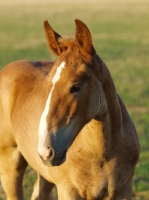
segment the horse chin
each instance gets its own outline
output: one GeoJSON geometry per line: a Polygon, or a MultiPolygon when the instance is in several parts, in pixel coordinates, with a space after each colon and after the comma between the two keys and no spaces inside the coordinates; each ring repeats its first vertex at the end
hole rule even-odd
{"type": "Polygon", "coordinates": [[[49,167],[53,166],[52,165],[51,160],[49,159],[45,160],[42,160],[43,164],[49,167]]]}

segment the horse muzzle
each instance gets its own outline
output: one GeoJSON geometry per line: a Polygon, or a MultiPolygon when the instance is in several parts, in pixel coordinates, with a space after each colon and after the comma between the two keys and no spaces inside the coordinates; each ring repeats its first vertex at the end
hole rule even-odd
{"type": "Polygon", "coordinates": [[[49,160],[53,160],[53,159],[55,155],[54,150],[50,147],[41,147],[38,149],[38,153],[41,159],[45,161],[49,159],[49,160]]]}
{"type": "Polygon", "coordinates": [[[40,157],[41,158],[43,163],[48,166],[57,166],[61,164],[65,161],[66,153],[66,151],[59,151],[61,152],[54,151],[54,149],[53,148],[48,146],[49,147],[42,147],[42,150],[41,148],[39,152],[38,150],[38,153],[40,157]]]}

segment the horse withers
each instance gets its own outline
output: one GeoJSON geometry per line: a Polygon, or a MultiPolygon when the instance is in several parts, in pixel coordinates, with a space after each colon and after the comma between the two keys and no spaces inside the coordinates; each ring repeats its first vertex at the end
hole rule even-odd
{"type": "Polygon", "coordinates": [[[137,134],[133,123],[121,99],[117,93],[109,71],[105,64],[97,54],[93,46],[90,32],[85,24],[79,20],[75,20],[76,26],[75,38],[63,38],[51,28],[47,21],[43,22],[47,39],[50,50],[58,56],[57,62],[43,61],[34,62],[24,61],[18,61],[11,63],[1,70],[0,75],[0,135],[1,139],[0,148],[0,171],[2,184],[9,200],[23,200],[22,179],[28,162],[38,174],[43,178],[42,182],[43,186],[40,190],[41,195],[38,199],[46,199],[47,196],[54,184],[58,187],[58,200],[100,200],[105,199],[114,200],[131,199],[133,173],[139,156],[139,144],[137,134]],[[47,192],[47,186],[50,188],[47,192]]]}

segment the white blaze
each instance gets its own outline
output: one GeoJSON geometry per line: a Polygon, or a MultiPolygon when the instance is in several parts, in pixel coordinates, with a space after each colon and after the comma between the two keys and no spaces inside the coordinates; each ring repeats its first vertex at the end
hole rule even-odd
{"type": "Polygon", "coordinates": [[[43,155],[47,153],[48,155],[48,150],[45,149],[44,144],[46,137],[48,133],[48,128],[47,130],[48,125],[46,119],[47,116],[50,108],[50,104],[53,91],[55,87],[55,84],[60,80],[60,76],[63,68],[64,68],[65,64],[65,62],[62,62],[57,68],[56,72],[52,80],[52,88],[50,92],[47,100],[46,103],[45,107],[40,120],[39,126],[38,137],[39,135],[38,142],[38,153],[41,155],[43,155]]]}

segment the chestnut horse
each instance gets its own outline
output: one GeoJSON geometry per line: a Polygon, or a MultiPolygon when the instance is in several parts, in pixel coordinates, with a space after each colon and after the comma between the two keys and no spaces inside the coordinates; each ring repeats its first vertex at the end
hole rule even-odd
{"type": "MultiPolygon", "coordinates": [[[[22,180],[28,162],[32,166],[35,171],[40,175],[41,179],[39,199],[45,200],[54,184],[58,187],[58,200],[114,200],[131,199],[132,183],[132,179],[134,171],[139,155],[139,144],[137,134],[133,123],[121,99],[117,93],[109,71],[105,64],[97,54],[93,46],[90,32],[85,24],[79,20],[75,20],[76,26],[75,38],[63,38],[51,28],[47,21],[43,22],[49,47],[52,52],[59,56],[56,62],[44,61],[33,62],[25,61],[20,61],[12,62],[1,70],[0,75],[0,164],[0,169],[1,181],[8,200],[23,200],[22,180]]],[[[39,187],[37,182],[35,190],[39,187]]]]}

